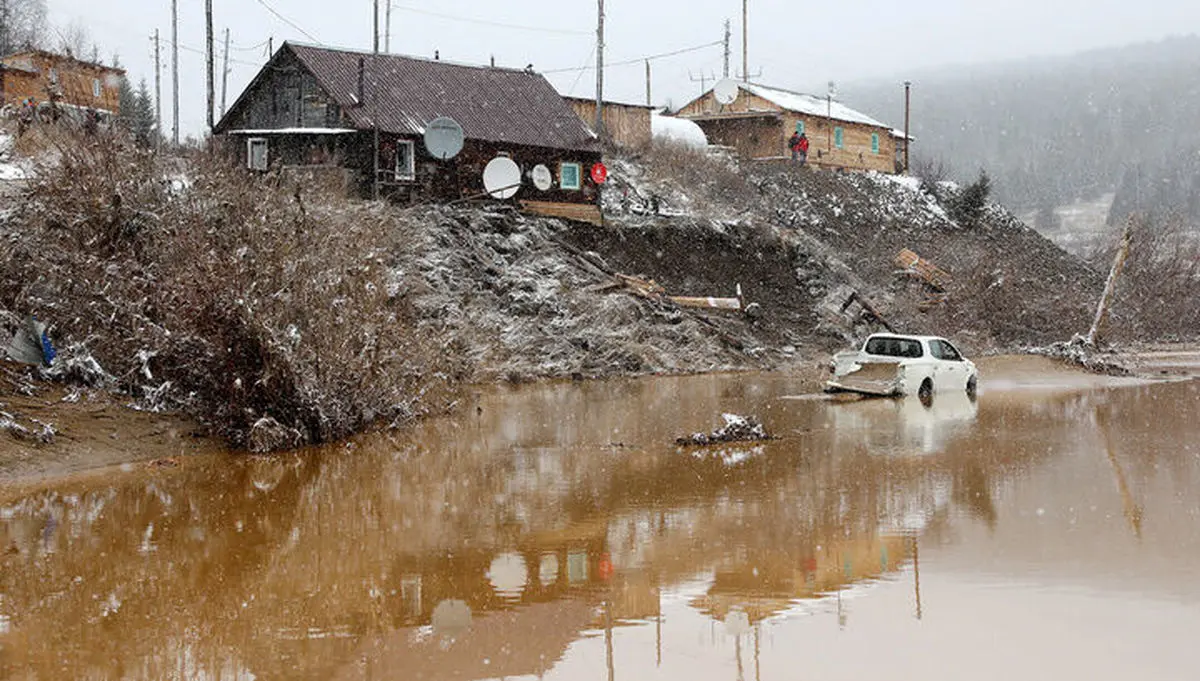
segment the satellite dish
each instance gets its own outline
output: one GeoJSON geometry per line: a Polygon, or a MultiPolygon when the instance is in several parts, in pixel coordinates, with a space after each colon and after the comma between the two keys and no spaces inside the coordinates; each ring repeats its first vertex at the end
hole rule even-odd
{"type": "Polygon", "coordinates": [[[828,81],[828,96],[832,99],[837,97],[837,87],[835,81],[828,81]]]}
{"type": "Polygon", "coordinates": [[[483,173],[483,181],[486,192],[494,198],[501,199],[507,199],[513,197],[519,190],[521,186],[521,176],[520,167],[510,158],[502,156],[492,159],[486,166],[483,173]]]}
{"type": "Polygon", "coordinates": [[[539,164],[533,168],[531,174],[533,183],[536,188],[541,191],[547,191],[551,189],[553,185],[553,175],[549,168],[543,164],[539,164]]]}
{"type": "Polygon", "coordinates": [[[719,104],[726,105],[732,104],[737,98],[740,92],[740,88],[737,82],[730,79],[723,79],[715,85],[713,91],[714,97],[719,104]]]}
{"type": "Polygon", "coordinates": [[[453,158],[462,150],[464,143],[464,133],[462,127],[450,117],[439,117],[428,123],[424,136],[424,143],[430,155],[440,160],[447,160],[453,158]]]}

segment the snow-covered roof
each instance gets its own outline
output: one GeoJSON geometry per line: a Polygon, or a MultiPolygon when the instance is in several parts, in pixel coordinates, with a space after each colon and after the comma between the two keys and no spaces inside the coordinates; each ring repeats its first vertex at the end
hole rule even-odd
{"type": "Polygon", "coordinates": [[[651,130],[653,138],[661,138],[699,148],[707,148],[708,142],[705,132],[695,123],[686,119],[662,115],[656,112],[651,112],[651,130]]]}
{"type": "Polygon", "coordinates": [[[883,123],[865,114],[855,110],[835,100],[831,101],[824,97],[801,93],[750,83],[738,83],[740,88],[775,104],[781,108],[789,111],[892,130],[892,126],[883,123]]]}

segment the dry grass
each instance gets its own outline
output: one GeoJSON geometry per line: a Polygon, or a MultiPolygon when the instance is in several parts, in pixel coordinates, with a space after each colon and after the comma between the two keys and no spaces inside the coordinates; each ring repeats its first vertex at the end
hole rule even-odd
{"type": "MultiPolygon", "coordinates": [[[[173,179],[155,157],[114,136],[82,137],[64,131],[53,143],[54,166],[41,169],[17,221],[1,227],[0,306],[22,315],[32,313],[52,323],[52,333],[68,358],[90,355],[107,371],[116,387],[135,396],[148,408],[181,408],[196,415],[237,446],[262,450],[340,438],[379,420],[390,421],[441,408],[452,396],[452,385],[465,369],[440,341],[419,334],[400,267],[415,250],[404,214],[388,207],[307,194],[276,176],[251,176],[219,157],[199,156],[183,161],[184,175],[173,179]]],[[[105,381],[103,374],[85,371],[80,378],[105,381]]]]}

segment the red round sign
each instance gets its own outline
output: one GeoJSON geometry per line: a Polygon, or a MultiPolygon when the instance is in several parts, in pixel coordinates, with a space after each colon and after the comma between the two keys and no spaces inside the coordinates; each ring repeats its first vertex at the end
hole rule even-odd
{"type": "Polygon", "coordinates": [[[602,163],[598,162],[591,167],[591,177],[594,183],[598,184],[602,184],[606,181],[608,172],[606,166],[602,163]]]}

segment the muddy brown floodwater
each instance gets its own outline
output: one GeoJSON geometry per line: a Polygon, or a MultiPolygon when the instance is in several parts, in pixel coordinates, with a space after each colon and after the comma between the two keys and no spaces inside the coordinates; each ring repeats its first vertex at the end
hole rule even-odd
{"type": "Polygon", "coordinates": [[[838,403],[795,395],[796,379],[775,375],[710,376],[500,388],[480,395],[455,419],[431,421],[402,436],[370,436],[334,447],[279,457],[197,456],[173,468],[146,468],[0,494],[0,679],[535,679],[828,680],[1197,679],[1200,666],[1194,647],[1200,612],[1200,382],[1096,381],[1031,362],[994,365],[976,403],[961,395],[937,395],[929,408],[914,399],[838,403]],[[675,437],[720,426],[722,412],[756,415],[778,439],[762,444],[679,450],[675,437]]]}

